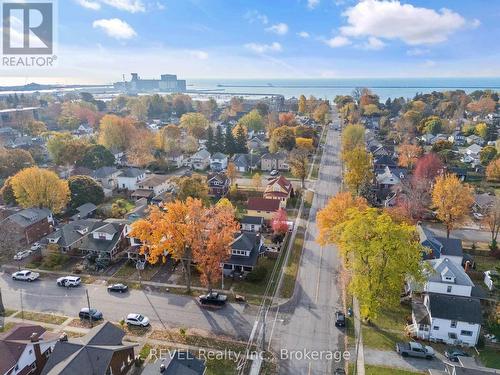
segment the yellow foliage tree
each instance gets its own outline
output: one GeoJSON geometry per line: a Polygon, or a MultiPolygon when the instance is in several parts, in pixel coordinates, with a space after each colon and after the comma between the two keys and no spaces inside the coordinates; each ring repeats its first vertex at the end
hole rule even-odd
{"type": "Polygon", "coordinates": [[[357,147],[343,155],[344,157],[346,172],[344,176],[344,180],[350,191],[354,194],[359,196],[363,188],[367,186],[373,178],[372,163],[372,159],[371,154],[367,152],[364,147],[357,147]]]}
{"type": "Polygon", "coordinates": [[[418,159],[422,154],[422,148],[419,146],[406,143],[400,146],[398,150],[399,156],[399,165],[406,168],[413,168],[413,167],[418,159]]]}
{"type": "Polygon", "coordinates": [[[359,124],[351,125],[346,126],[342,132],[342,152],[347,153],[358,147],[364,147],[365,143],[365,128],[359,124]]]}
{"type": "Polygon", "coordinates": [[[437,217],[445,224],[447,232],[447,238],[449,238],[450,233],[456,225],[464,221],[467,216],[474,201],[472,190],[468,185],[461,183],[457,176],[453,175],[439,175],[436,179],[432,193],[432,203],[437,212],[437,217]]]}
{"type": "Polygon", "coordinates": [[[101,119],[100,123],[98,141],[100,144],[109,149],[117,149],[124,152],[130,146],[131,140],[136,130],[133,119],[129,118],[124,118],[114,115],[106,115],[101,119]]]}
{"type": "Polygon", "coordinates": [[[300,149],[304,149],[305,150],[310,151],[314,149],[313,140],[314,139],[298,137],[296,139],[296,147],[300,149]]]}
{"type": "Polygon", "coordinates": [[[12,177],[11,182],[14,195],[18,204],[24,208],[37,207],[47,208],[55,213],[59,213],[64,210],[69,201],[70,195],[69,187],[67,181],[60,179],[55,172],[35,167],[31,167],[22,170],[12,177]]]}
{"type": "Polygon", "coordinates": [[[486,177],[488,181],[495,182],[500,182],[500,159],[496,159],[491,161],[488,165],[486,169],[486,177]]]}
{"type": "Polygon", "coordinates": [[[319,231],[317,241],[323,246],[328,244],[337,243],[338,239],[337,233],[335,231],[335,227],[348,219],[348,213],[349,209],[355,208],[362,211],[368,208],[368,204],[365,198],[353,196],[350,192],[340,192],[330,199],[324,208],[319,211],[316,218],[319,231]]]}

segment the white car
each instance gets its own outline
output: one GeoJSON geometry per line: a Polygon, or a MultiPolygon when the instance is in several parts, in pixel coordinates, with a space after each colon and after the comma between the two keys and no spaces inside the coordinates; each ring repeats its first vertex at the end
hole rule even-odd
{"type": "Polygon", "coordinates": [[[40,243],[36,242],[34,243],[33,243],[30,249],[32,251],[40,250],[41,248],[41,247],[40,243]]]}
{"type": "Polygon", "coordinates": [[[80,285],[81,281],[80,277],[70,276],[65,276],[57,279],[57,284],[58,286],[71,287],[76,287],[80,285]]]}
{"type": "Polygon", "coordinates": [[[12,279],[15,280],[26,281],[30,282],[34,281],[39,278],[40,274],[29,270],[22,270],[12,274],[12,279]]]}
{"type": "Polygon", "coordinates": [[[31,255],[32,251],[30,250],[24,250],[17,252],[14,256],[14,260],[21,260],[31,255]]]}
{"type": "Polygon", "coordinates": [[[129,313],[125,321],[128,325],[135,326],[146,327],[150,325],[150,321],[149,318],[140,314],[131,313],[130,315],[129,313]]]}
{"type": "Polygon", "coordinates": [[[270,173],[271,176],[277,176],[279,174],[278,170],[272,170],[270,173]]]}

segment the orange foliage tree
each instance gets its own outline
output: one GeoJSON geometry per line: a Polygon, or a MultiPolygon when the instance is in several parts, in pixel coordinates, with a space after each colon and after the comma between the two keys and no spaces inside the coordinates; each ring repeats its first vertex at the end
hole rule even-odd
{"type": "Polygon", "coordinates": [[[488,181],[496,182],[500,182],[500,159],[496,159],[491,161],[488,165],[486,169],[486,177],[488,181]]]}
{"type": "Polygon", "coordinates": [[[422,154],[422,148],[419,146],[406,143],[400,146],[398,151],[399,153],[399,165],[406,168],[413,168],[418,159],[422,154]]]}
{"type": "Polygon", "coordinates": [[[369,207],[366,199],[362,197],[355,197],[349,192],[341,192],[332,197],[324,208],[319,211],[316,217],[319,231],[317,240],[321,245],[325,245],[329,243],[336,243],[338,239],[334,229],[337,225],[347,220],[348,218],[348,211],[352,208],[356,208],[359,210],[364,210],[369,207]]]}

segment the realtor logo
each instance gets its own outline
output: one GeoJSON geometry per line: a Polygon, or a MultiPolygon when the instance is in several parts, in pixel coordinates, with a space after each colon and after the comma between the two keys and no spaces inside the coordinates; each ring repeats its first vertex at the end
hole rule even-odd
{"type": "Polygon", "coordinates": [[[26,2],[4,2],[2,7],[3,21],[3,55],[50,55],[53,53],[54,25],[53,6],[52,2],[26,2]]]}

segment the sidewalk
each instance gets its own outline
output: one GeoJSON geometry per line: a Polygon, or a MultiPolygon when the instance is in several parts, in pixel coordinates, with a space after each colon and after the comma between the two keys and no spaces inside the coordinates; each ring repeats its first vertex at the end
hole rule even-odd
{"type": "Polygon", "coordinates": [[[365,367],[364,350],[362,336],[361,317],[360,319],[359,303],[356,297],[353,300],[354,319],[355,335],[357,345],[356,346],[356,369],[355,373],[358,375],[365,375],[365,367]]]}

